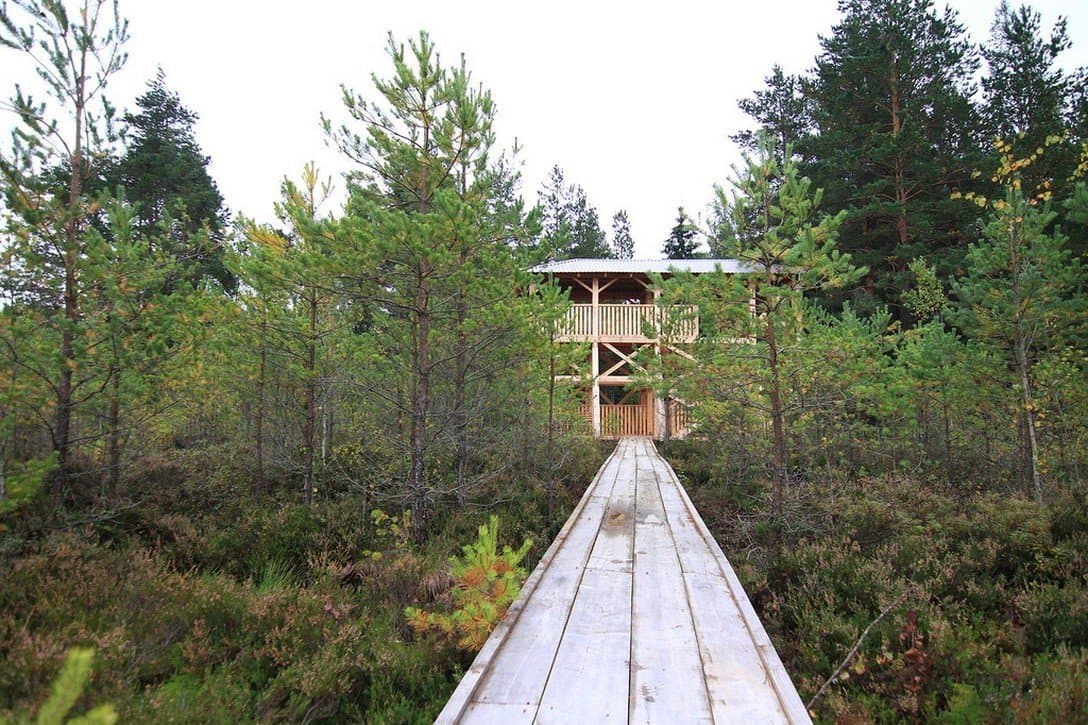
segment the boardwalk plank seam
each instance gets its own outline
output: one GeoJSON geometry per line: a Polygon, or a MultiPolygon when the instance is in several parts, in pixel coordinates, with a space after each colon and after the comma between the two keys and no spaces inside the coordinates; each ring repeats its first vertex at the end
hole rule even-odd
{"type": "Polygon", "coordinates": [[[786,715],[792,722],[810,722],[810,717],[769,638],[726,556],[706,526],[672,468],[668,466],[665,470],[675,484],[686,512],[703,541],[716,558],[718,569],[725,581],[731,598],[741,615],[746,629],[786,715]]]}
{"type": "Polygon", "coordinates": [[[671,468],[646,439],[622,439],[604,464],[447,704],[436,722],[583,722],[608,718],[640,723],[664,719],[811,723],[809,716],[733,570],[671,468]]]}
{"type": "Polygon", "coordinates": [[[435,723],[449,723],[458,722],[473,699],[477,689],[490,663],[504,644],[509,633],[515,626],[551,563],[575,527],[589,502],[596,494],[597,479],[606,474],[611,463],[616,462],[622,457],[621,446],[617,445],[610,456],[605,461],[594,480],[585,492],[568,520],[561,529],[530,576],[523,585],[518,597],[508,609],[506,614],[485,643],[437,719],[435,723]]]}

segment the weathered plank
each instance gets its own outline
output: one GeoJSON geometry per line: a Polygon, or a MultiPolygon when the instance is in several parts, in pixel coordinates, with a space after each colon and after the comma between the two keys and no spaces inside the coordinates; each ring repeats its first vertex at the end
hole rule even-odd
{"type": "MultiPolygon", "coordinates": [[[[723,674],[721,665],[734,655],[746,661],[748,681],[762,683],[763,693],[773,693],[774,704],[781,716],[772,722],[811,723],[809,715],[732,567],[700,516],[671,468],[663,459],[659,459],[662,473],[661,488],[672,501],[666,504],[671,528],[678,543],[677,550],[685,571],[684,578],[695,621],[707,682],[716,721],[744,719],[748,711],[743,703],[754,696],[749,692],[738,692],[728,666],[723,674]],[[724,631],[735,633],[732,643],[719,639],[717,646],[711,642],[724,631]],[[748,658],[748,652],[758,656],[758,670],[756,661],[748,658]],[[746,649],[742,655],[734,646],[746,649]]],[[[769,718],[774,710],[770,701],[757,698],[765,709],[750,711],[769,718]]]]}
{"type": "Polygon", "coordinates": [[[533,721],[537,712],[537,704],[504,704],[488,702],[469,702],[466,706],[459,722],[464,723],[493,723],[497,725],[508,723],[529,723],[533,721]]]}
{"type": "MultiPolygon", "coordinates": [[[[631,465],[622,465],[617,472],[603,515],[599,523],[598,532],[587,564],[587,568],[614,571],[630,572],[632,564],[632,551],[635,516],[635,492],[636,472],[631,465]]],[[[638,445],[634,441],[626,440],[620,442],[623,447],[620,459],[621,463],[626,462],[628,457],[635,454],[633,449],[638,445]]]]}
{"type": "MultiPolygon", "coordinates": [[[[607,497],[593,495],[589,498],[561,548],[554,555],[535,589],[532,609],[508,635],[506,644],[497,655],[488,673],[488,679],[477,700],[481,702],[535,704],[539,701],[562,637],[587,566],[587,556],[597,537],[608,501],[607,497]]],[[[608,472],[616,473],[619,469],[606,470],[598,484],[609,491],[616,482],[608,480],[608,472]]]]}
{"type": "Polygon", "coordinates": [[[631,691],[630,723],[665,722],[682,714],[683,722],[711,722],[712,718],[695,629],[674,542],[665,518],[658,486],[658,475],[652,466],[638,468],[637,497],[639,512],[635,534],[632,634],[631,691]]]}
{"type": "Polygon", "coordinates": [[[705,681],[716,722],[743,721],[752,717],[761,722],[788,722],[775,689],[744,620],[732,601],[732,595],[722,578],[703,574],[686,574],[683,578],[691,601],[705,681]]]}
{"type": "Polygon", "coordinates": [[[438,722],[657,722],[680,719],[697,722],[809,722],[808,716],[735,574],[673,473],[648,440],[624,439],[602,467],[572,515],[526,583],[519,598],[492,635],[439,718],[438,722]]]}
{"type": "Polygon", "coordinates": [[[679,559],[684,572],[718,575],[721,569],[720,562],[704,539],[698,526],[681,493],[678,483],[673,483],[671,477],[667,476],[661,487],[661,493],[664,504],[669,513],[669,524],[674,534],[679,559]]]}
{"type": "Polygon", "coordinates": [[[519,596],[483,647],[436,721],[440,723],[463,722],[467,723],[510,722],[495,709],[468,707],[474,703],[533,705],[534,711],[546,683],[593,542],[626,448],[618,446],[600,470],[566,523],[523,586],[519,596]],[[522,616],[531,603],[532,613],[522,616]]]}
{"type": "Polygon", "coordinates": [[[574,714],[580,722],[627,721],[630,672],[631,608],[632,577],[629,572],[587,569],[585,573],[540,703],[536,723],[570,723],[574,714]]]}

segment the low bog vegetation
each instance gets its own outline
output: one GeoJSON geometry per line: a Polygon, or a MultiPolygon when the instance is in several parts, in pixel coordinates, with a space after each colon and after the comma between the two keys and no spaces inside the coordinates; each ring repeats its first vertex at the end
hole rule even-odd
{"type": "MultiPolygon", "coordinates": [[[[93,677],[72,712],[86,712],[103,703],[113,705],[121,722],[430,722],[473,657],[448,638],[414,634],[405,615],[406,607],[422,607],[448,618],[458,614],[448,557],[473,538],[487,514],[470,504],[444,519],[426,545],[412,543],[408,515],[380,510],[362,495],[331,496],[306,507],[287,490],[282,497],[250,494],[192,466],[172,466],[129,482],[132,501],[100,511],[89,501],[62,509],[44,495],[5,518],[0,561],[0,721],[18,721],[39,710],[73,646],[94,649],[93,677]]],[[[550,541],[570,506],[547,513],[542,492],[507,483],[506,504],[495,509],[503,524],[485,526],[491,553],[505,542],[550,541]]],[[[516,552],[530,568],[546,546],[516,552]]],[[[496,579],[516,589],[508,570],[496,579]]],[[[587,460],[585,474],[591,475],[595,461],[587,460]]]]}

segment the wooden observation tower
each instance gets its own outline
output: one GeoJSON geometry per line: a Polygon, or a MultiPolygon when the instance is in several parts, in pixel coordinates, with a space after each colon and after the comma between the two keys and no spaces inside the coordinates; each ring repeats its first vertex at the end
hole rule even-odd
{"type": "Polygon", "coordinates": [[[683,347],[700,337],[698,310],[694,305],[659,305],[652,275],[669,276],[680,271],[695,274],[743,274],[751,271],[740,261],[728,259],[672,260],[630,260],[577,258],[538,265],[532,270],[553,280],[569,292],[572,305],[558,341],[589,343],[588,379],[565,375],[564,380],[586,380],[584,413],[596,437],[612,440],[629,435],[663,440],[686,436],[690,426],[685,405],[679,400],[658,397],[646,383],[645,370],[640,363],[646,355],[685,354],[683,347]]]}

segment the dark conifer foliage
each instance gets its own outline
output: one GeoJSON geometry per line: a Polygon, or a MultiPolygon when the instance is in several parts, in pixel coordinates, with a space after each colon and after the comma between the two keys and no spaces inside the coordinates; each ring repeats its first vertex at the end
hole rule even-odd
{"type": "Polygon", "coordinates": [[[223,198],[207,169],[209,158],[202,152],[193,132],[198,115],[183,105],[178,95],[167,86],[165,75],[161,69],[149,83],[147,92],[137,99],[138,111],[123,116],[128,129],[127,150],[107,179],[111,187],[122,186],[127,199],[137,205],[137,228],[142,235],[161,233],[170,253],[178,259],[189,282],[213,279],[229,292],[234,292],[238,282],[224,265],[223,238],[230,217],[223,198]]]}
{"type": "Polygon", "coordinates": [[[1044,37],[1040,13],[1025,5],[1014,9],[1003,1],[996,11],[989,42],[982,46],[982,54],[989,71],[982,80],[985,102],[984,113],[987,132],[993,136],[1010,137],[1023,132],[1025,147],[1036,148],[1050,134],[1062,133],[1064,125],[1064,112],[1069,90],[1069,77],[1055,61],[1070,45],[1065,18],[1058,18],[1048,37],[1044,37]]]}
{"type": "Polygon", "coordinates": [[[696,237],[696,228],[681,205],[678,209],[676,221],[664,243],[662,250],[663,255],[668,259],[693,259],[698,257],[698,241],[696,237]]]}
{"type": "MultiPolygon", "coordinates": [[[[1040,13],[1025,4],[1015,8],[1003,1],[996,11],[989,40],[981,47],[988,71],[981,81],[984,99],[982,111],[988,139],[1000,138],[1009,145],[1008,153],[1020,158],[1036,155],[1036,161],[1023,170],[1023,184],[1028,188],[1040,188],[1059,200],[1067,199],[1073,192],[1073,175],[1079,161],[1078,141],[1083,141],[1088,120],[1083,102],[1084,69],[1069,74],[1060,64],[1060,57],[1071,45],[1065,17],[1058,17],[1048,32],[1044,28],[1040,13]],[[1035,153],[1045,147],[1046,154],[1035,153]]],[[[1071,237],[1080,240],[1083,236],[1083,227],[1071,237]]],[[[1085,249],[1085,242],[1077,242],[1075,248],[1085,249]]]]}
{"type": "Polygon", "coordinates": [[[811,102],[805,91],[805,79],[801,76],[785,74],[781,66],[775,64],[770,75],[764,79],[765,87],[754,92],[752,96],[738,101],[738,107],[759,124],[756,129],[746,129],[730,137],[742,150],[753,153],[759,150],[761,134],[768,134],[774,142],[774,147],[779,156],[789,147],[799,152],[798,143],[812,133],[813,125],[811,102]]]}
{"type": "Polygon", "coordinates": [[[634,241],[631,233],[630,222],[626,210],[620,210],[613,216],[612,225],[612,252],[615,257],[621,259],[631,259],[634,255],[634,241]]]}
{"type": "Polygon", "coordinates": [[[538,202],[541,218],[541,233],[530,252],[537,261],[576,258],[608,258],[613,256],[604,232],[601,228],[597,210],[589,201],[585,191],[579,184],[567,184],[562,168],[554,166],[539,193],[538,202]]]}
{"type": "MultiPolygon", "coordinates": [[[[955,194],[979,200],[997,191],[991,178],[998,161],[992,142],[999,137],[1012,144],[1012,154],[1037,159],[1025,172],[1025,183],[1034,187],[1044,183],[1057,201],[1073,193],[1080,146],[1088,136],[1085,70],[1063,71],[1058,58],[1071,44],[1065,18],[1058,18],[1047,31],[1039,13],[1029,6],[998,5],[989,40],[978,51],[951,8],[938,9],[931,0],[843,0],[838,5],[843,18],[821,40],[821,51],[811,72],[791,77],[776,65],[761,88],[738,104],[758,126],[731,137],[741,148],[752,149],[760,133],[768,134],[801,161],[800,170],[825,191],[823,206],[828,212],[848,211],[842,234],[843,247],[871,269],[865,284],[848,295],[861,310],[873,310],[885,303],[900,311],[900,295],[909,284],[908,265],[913,258],[924,258],[945,282],[965,272],[965,250],[979,237],[978,208],[954,199],[955,194]],[[981,89],[973,81],[984,59],[981,89]]],[[[1068,227],[1075,219],[1057,219],[1068,227]]]]}
{"type": "Polygon", "coordinates": [[[949,200],[951,190],[970,184],[972,170],[977,169],[977,136],[971,102],[973,74],[978,66],[977,56],[953,10],[936,11],[931,0],[846,0],[839,5],[844,17],[821,42],[822,50],[817,59],[811,93],[816,133],[808,147],[810,160],[802,170],[825,190],[825,208],[832,212],[845,209],[850,213],[842,231],[843,247],[872,270],[862,293],[855,296],[865,310],[881,302],[897,303],[905,267],[913,257],[927,257],[946,273],[958,268],[970,234],[974,213],[963,205],[949,200]]]}

